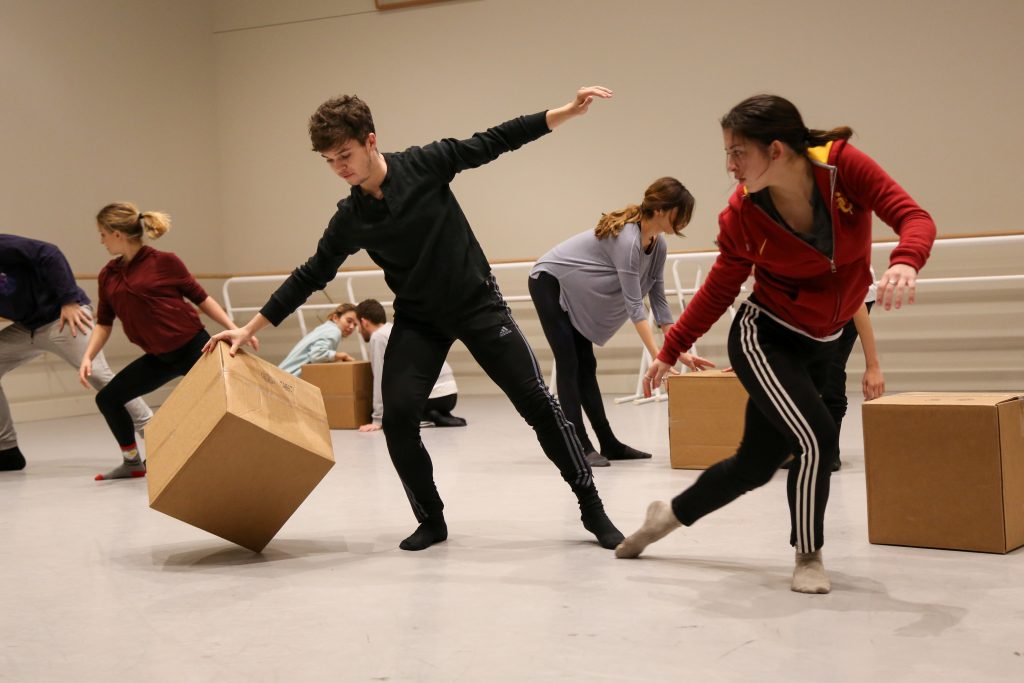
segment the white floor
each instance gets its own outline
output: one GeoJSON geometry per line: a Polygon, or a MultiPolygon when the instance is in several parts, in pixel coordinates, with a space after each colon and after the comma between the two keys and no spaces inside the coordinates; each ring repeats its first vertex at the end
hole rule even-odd
{"type": "MultiPolygon", "coordinates": [[[[148,509],[144,480],[94,483],[91,475],[111,464],[111,440],[99,416],[20,424],[20,444],[30,462],[25,472],[0,474],[0,678],[7,681],[817,681],[1024,681],[1024,552],[1002,556],[869,545],[867,538],[859,406],[853,406],[843,435],[844,469],[833,478],[825,556],[834,583],[831,596],[796,595],[788,589],[792,557],[782,476],[717,513],[651,547],[641,560],[616,560],[580,527],[574,499],[512,408],[500,398],[468,397],[456,411],[470,420],[468,429],[426,430],[423,438],[432,452],[452,536],[447,543],[416,554],[396,549],[415,524],[387,455],[383,435],[333,431],[338,464],[260,556],[148,509]]],[[[668,468],[666,404],[615,406],[609,402],[610,419],[624,441],[655,453],[654,461],[623,463],[596,472],[610,515],[627,535],[638,526],[648,500],[671,498],[699,474],[668,468]]]]}

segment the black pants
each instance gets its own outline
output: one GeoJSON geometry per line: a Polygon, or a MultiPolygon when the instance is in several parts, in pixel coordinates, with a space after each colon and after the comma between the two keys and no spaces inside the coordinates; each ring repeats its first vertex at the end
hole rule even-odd
{"type": "Polygon", "coordinates": [[[542,271],[538,276],[529,278],[528,287],[546,338],[553,352],[556,364],[556,387],[559,401],[566,417],[573,426],[578,437],[587,452],[596,450],[589,438],[583,422],[584,410],[592,426],[599,433],[611,431],[606,415],[596,374],[597,364],[592,342],[586,338],[573,326],[569,317],[560,305],[560,285],[558,279],[542,271]]]}
{"type": "MultiPolygon", "coordinates": [[[[837,348],[822,389],[822,397],[837,427],[837,432],[841,430],[841,426],[848,408],[846,367],[853,348],[858,337],[858,333],[854,321],[850,320],[843,329],[837,344],[837,348]]],[[[869,301],[866,305],[869,312],[874,303],[869,301]]],[[[839,458],[838,445],[835,457],[839,458]]]]}
{"type": "Polygon", "coordinates": [[[455,339],[460,339],[487,374],[509,398],[519,413],[534,430],[544,452],[558,468],[563,478],[575,492],[592,487],[592,474],[580,443],[557,402],[550,394],[531,348],[514,320],[494,280],[490,278],[464,300],[456,317],[445,319],[441,316],[429,322],[409,319],[397,311],[385,356],[381,387],[383,402],[383,429],[392,461],[404,486],[417,519],[421,522],[441,514],[443,503],[434,481],[431,459],[420,438],[420,416],[449,349],[455,339]]]}
{"type": "Polygon", "coordinates": [[[787,490],[791,521],[790,543],[801,552],[812,552],[823,546],[823,520],[828,497],[832,462],[838,447],[838,429],[821,395],[822,387],[838,347],[838,341],[822,342],[807,337],[784,326],[750,303],[743,303],[732,325],[728,341],[729,359],[748,396],[743,437],[735,455],[708,468],[692,486],[673,500],[673,511],[683,524],[690,525],[703,516],[727,504],[741,495],[768,482],[788,455],[794,453],[797,461],[788,472],[787,490]]]}
{"type": "Polygon", "coordinates": [[[119,445],[126,448],[136,443],[132,419],[124,404],[133,399],[155,390],[176,377],[185,375],[202,355],[202,348],[210,337],[204,328],[182,347],[164,354],[147,354],[135,360],[114,376],[110,382],[96,394],[96,402],[119,445]]]}

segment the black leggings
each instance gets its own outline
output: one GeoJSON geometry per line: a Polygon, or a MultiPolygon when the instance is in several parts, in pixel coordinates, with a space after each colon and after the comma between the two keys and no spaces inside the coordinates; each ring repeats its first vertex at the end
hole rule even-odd
{"type": "Polygon", "coordinates": [[[560,305],[560,285],[558,279],[542,271],[538,276],[529,278],[528,287],[546,338],[553,352],[556,365],[556,387],[558,398],[567,419],[571,422],[580,441],[588,452],[595,450],[583,422],[584,410],[593,428],[600,435],[604,433],[611,434],[611,429],[606,415],[596,374],[597,364],[592,342],[587,339],[573,326],[569,317],[560,305]]]}
{"type": "Polygon", "coordinates": [[[176,377],[185,375],[202,355],[202,348],[210,337],[204,328],[182,347],[164,354],[147,354],[135,360],[114,376],[110,382],[96,394],[96,402],[120,447],[130,447],[136,443],[132,419],[125,406],[127,402],[157,389],[176,377]]]}
{"type": "Polygon", "coordinates": [[[838,341],[823,342],[809,338],[782,325],[756,306],[744,302],[733,322],[728,340],[729,360],[749,396],[742,439],[735,455],[714,465],[701,474],[695,483],[672,501],[674,513],[683,524],[689,525],[747,492],[768,482],[788,455],[794,453],[798,461],[788,471],[787,491],[791,521],[790,543],[801,552],[811,552],[823,546],[823,520],[829,493],[831,464],[838,447],[838,429],[821,396],[822,387],[838,346],[838,341]]]}
{"type": "Polygon", "coordinates": [[[575,492],[593,487],[592,474],[579,441],[556,401],[549,392],[530,346],[514,320],[494,280],[491,276],[476,292],[470,294],[460,305],[460,313],[446,320],[440,317],[428,322],[409,319],[396,312],[394,324],[385,353],[381,386],[383,401],[383,429],[392,461],[402,481],[416,517],[420,523],[441,514],[443,503],[433,478],[432,461],[420,437],[420,421],[423,410],[449,349],[456,338],[462,341],[479,364],[511,401],[519,413],[534,430],[545,454],[558,468],[562,477],[575,492]]]}

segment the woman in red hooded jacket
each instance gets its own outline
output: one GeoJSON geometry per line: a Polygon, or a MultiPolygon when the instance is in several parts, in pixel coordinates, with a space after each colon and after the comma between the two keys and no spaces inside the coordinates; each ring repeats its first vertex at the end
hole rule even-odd
{"type": "Polygon", "coordinates": [[[870,283],[871,213],[875,213],[900,236],[890,256],[890,266],[879,281],[878,302],[886,310],[914,300],[916,275],[928,258],[937,228],[929,215],[873,160],[847,142],[853,131],[845,126],[826,131],[807,129],[797,108],[785,98],[759,94],[741,102],[721,119],[728,169],[739,185],[719,219],[718,256],[705,282],[666,337],[665,345],[645,376],[646,390],[655,388],[678,359],[694,370],[711,364],[685,353],[731,305],[752,271],[755,288],[734,319],[728,341],[729,359],[748,394],[744,433],[736,454],[706,470],[695,483],[669,504],[657,501],[649,505],[644,525],[615,549],[618,558],[637,557],[647,546],[681,525],[688,525],[767,482],[790,452],[799,462],[789,470],[787,488],[791,520],[790,544],[797,548],[792,590],[807,593],[828,593],[831,586],[820,556],[832,461],[838,449],[838,429],[819,393],[843,328],[861,306],[870,283]]]}

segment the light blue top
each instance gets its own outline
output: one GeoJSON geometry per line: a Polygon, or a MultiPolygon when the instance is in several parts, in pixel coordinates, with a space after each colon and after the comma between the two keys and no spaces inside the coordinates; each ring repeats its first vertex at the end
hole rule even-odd
{"type": "Polygon", "coordinates": [[[643,298],[648,295],[657,325],[672,324],[674,320],[666,300],[664,285],[664,270],[668,247],[663,236],[659,234],[649,254],[644,252],[640,227],[635,223],[626,223],[617,237],[609,236],[599,240],[592,230],[580,233],[557,245],[537,261],[531,272],[531,278],[543,271],[558,279],[561,288],[560,303],[575,328],[590,341],[600,346],[605,344],[627,319],[637,323],[648,318],[643,298]]]}
{"type": "Polygon", "coordinates": [[[301,376],[301,366],[308,363],[325,363],[334,361],[337,348],[342,338],[342,333],[336,323],[329,321],[318,326],[301,339],[280,364],[280,368],[296,376],[301,376]]]}

